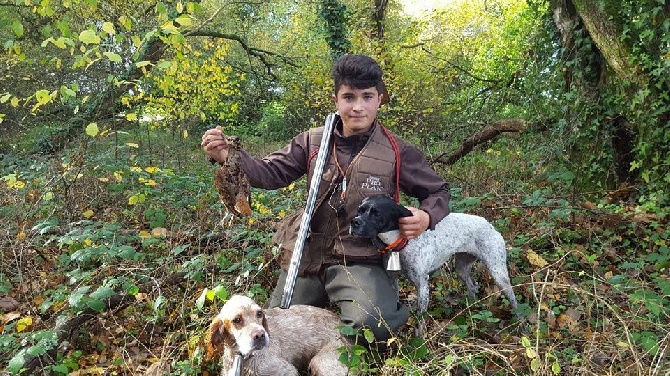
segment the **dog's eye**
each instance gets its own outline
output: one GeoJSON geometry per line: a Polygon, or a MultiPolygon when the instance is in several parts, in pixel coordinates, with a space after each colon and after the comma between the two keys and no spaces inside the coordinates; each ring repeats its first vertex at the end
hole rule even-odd
{"type": "Polygon", "coordinates": [[[238,316],[234,318],[233,318],[232,322],[235,324],[241,324],[242,322],[242,318],[238,316]]]}
{"type": "Polygon", "coordinates": [[[262,310],[258,310],[256,314],[257,318],[263,318],[264,315],[262,310]]]}

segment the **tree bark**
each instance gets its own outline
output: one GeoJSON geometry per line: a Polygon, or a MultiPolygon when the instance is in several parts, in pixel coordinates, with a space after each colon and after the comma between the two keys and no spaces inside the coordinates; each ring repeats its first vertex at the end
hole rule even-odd
{"type": "Polygon", "coordinates": [[[591,0],[571,0],[582,22],[588,33],[609,66],[614,72],[617,77],[640,83],[642,77],[630,66],[629,53],[628,49],[621,40],[620,36],[621,34],[620,28],[611,21],[611,17],[605,12],[598,2],[591,0]]]}
{"type": "Polygon", "coordinates": [[[526,124],[524,120],[520,119],[506,119],[488,125],[464,141],[458,149],[450,154],[444,153],[433,159],[431,163],[439,163],[451,166],[470,152],[478,145],[494,139],[501,134],[507,132],[523,132],[526,128],[526,124]]]}

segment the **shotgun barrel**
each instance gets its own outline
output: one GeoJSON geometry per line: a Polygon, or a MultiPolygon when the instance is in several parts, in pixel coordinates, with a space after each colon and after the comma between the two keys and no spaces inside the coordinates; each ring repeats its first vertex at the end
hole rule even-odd
{"type": "Polygon", "coordinates": [[[339,116],[337,112],[328,115],[325,121],[323,134],[317,156],[315,168],[310,184],[305,209],[303,213],[299,230],[288,271],[281,302],[280,307],[284,309],[289,308],[294,290],[300,263],[305,243],[309,230],[310,222],[313,214],[325,164],[330,150],[330,141],[333,130],[339,116]]]}

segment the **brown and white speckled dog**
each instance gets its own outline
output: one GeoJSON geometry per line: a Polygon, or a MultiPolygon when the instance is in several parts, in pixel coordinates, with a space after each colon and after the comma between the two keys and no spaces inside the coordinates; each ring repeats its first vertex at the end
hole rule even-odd
{"type": "Polygon", "coordinates": [[[275,308],[263,309],[247,296],[234,295],[226,303],[210,325],[209,333],[208,358],[221,356],[222,370],[220,376],[234,375],[234,359],[237,354],[243,355],[243,375],[293,375],[298,376],[300,372],[309,371],[311,375],[326,375],[330,376],[347,375],[347,368],[339,360],[339,348],[348,345],[336,327],[341,323],[335,314],[325,309],[303,305],[294,305],[287,309],[275,308]]]}

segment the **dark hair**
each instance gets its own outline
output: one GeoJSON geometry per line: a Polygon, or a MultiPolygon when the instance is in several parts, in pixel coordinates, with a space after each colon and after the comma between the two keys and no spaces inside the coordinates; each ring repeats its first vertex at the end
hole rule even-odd
{"type": "Polygon", "coordinates": [[[342,85],[347,85],[359,89],[366,89],[374,86],[381,94],[384,87],[382,80],[382,69],[374,59],[364,55],[359,55],[347,54],[339,57],[332,68],[331,75],[334,82],[335,96],[342,85]]]}

